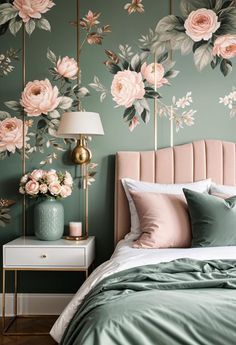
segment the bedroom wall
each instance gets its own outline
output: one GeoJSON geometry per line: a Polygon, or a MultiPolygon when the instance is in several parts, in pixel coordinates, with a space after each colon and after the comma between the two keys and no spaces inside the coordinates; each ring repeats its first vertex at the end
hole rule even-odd
{"type": "MultiPolygon", "coordinates": [[[[92,94],[83,101],[83,105],[87,110],[99,112],[103,123],[105,133],[104,137],[97,137],[89,144],[93,154],[93,162],[98,163],[98,172],[96,176],[96,181],[90,188],[90,197],[89,206],[90,210],[89,221],[90,234],[96,236],[96,258],[98,264],[109,258],[113,249],[113,209],[114,187],[114,156],[117,151],[124,150],[150,150],[154,149],[153,105],[151,109],[151,119],[148,125],[140,124],[131,134],[122,118],[123,113],[121,108],[114,108],[115,104],[110,94],[101,104],[98,92],[90,89],[92,94]]],[[[194,65],[192,55],[183,56],[175,52],[176,68],[181,73],[172,82],[170,87],[163,87],[161,92],[165,101],[169,104],[173,96],[183,97],[188,91],[192,91],[193,99],[193,108],[197,110],[194,126],[185,128],[174,134],[174,144],[179,144],[202,138],[221,139],[235,142],[235,119],[230,119],[228,110],[219,101],[219,97],[229,93],[235,81],[236,69],[226,78],[217,70],[213,71],[208,66],[203,72],[198,72],[194,65]]],[[[169,5],[167,0],[142,0],[146,11],[142,14],[134,13],[129,16],[123,7],[129,1],[85,0],[80,0],[81,16],[85,15],[90,9],[95,12],[101,12],[101,23],[111,25],[112,32],[106,35],[102,45],[86,45],[81,54],[81,67],[83,84],[88,86],[96,75],[106,87],[110,88],[113,76],[108,73],[103,63],[105,59],[104,49],[112,50],[117,52],[120,44],[127,44],[132,45],[134,50],[138,48],[138,40],[141,35],[147,33],[150,28],[155,28],[157,21],[169,13],[169,5]]],[[[26,81],[45,79],[48,75],[49,62],[46,58],[46,52],[48,47],[58,55],[76,57],[76,30],[68,22],[75,20],[76,1],[56,0],[56,5],[46,15],[52,27],[51,33],[40,30],[36,30],[26,41],[26,81]]],[[[0,245],[5,243],[21,234],[21,198],[18,192],[18,184],[21,173],[21,159],[17,153],[0,161],[0,197],[8,198],[17,200],[17,204],[11,208],[11,222],[4,228],[0,228],[0,245]]],[[[82,280],[82,275],[70,273],[25,273],[20,283],[20,290],[31,292],[74,292],[82,280]]],[[[19,99],[21,91],[21,55],[20,61],[15,64],[15,70],[7,76],[0,79],[0,110],[8,110],[4,105],[5,101],[19,99]]],[[[65,224],[78,218],[79,198],[76,186],[72,196],[62,201],[65,208],[65,224]]],[[[169,123],[166,118],[160,118],[158,122],[158,148],[168,146],[170,142],[169,123]]],[[[8,32],[0,37],[0,54],[10,47],[21,49],[21,32],[14,37],[8,32]]],[[[59,153],[59,159],[44,168],[66,169],[74,175],[74,167],[65,158],[65,153],[59,153]]],[[[27,171],[37,168],[44,155],[38,153],[32,155],[26,164],[27,171]]],[[[32,224],[33,202],[29,202],[28,215],[29,226],[28,235],[33,233],[32,224]]],[[[174,12],[178,14],[179,0],[173,0],[174,12]]]]}

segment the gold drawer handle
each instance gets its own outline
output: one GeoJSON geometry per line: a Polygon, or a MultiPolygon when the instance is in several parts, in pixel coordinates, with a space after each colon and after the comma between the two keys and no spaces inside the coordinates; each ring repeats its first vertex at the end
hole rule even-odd
{"type": "Polygon", "coordinates": [[[40,255],[42,256],[40,257],[44,259],[48,257],[47,256],[46,254],[42,254],[44,255],[40,255]]]}

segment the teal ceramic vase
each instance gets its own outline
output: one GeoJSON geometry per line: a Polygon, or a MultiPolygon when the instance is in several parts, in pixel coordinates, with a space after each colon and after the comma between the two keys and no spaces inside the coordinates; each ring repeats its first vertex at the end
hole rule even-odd
{"type": "Polygon", "coordinates": [[[47,198],[35,205],[34,214],[34,223],[35,235],[38,239],[46,241],[52,241],[60,239],[63,235],[64,229],[64,210],[63,206],[59,201],[52,198],[47,198]]]}

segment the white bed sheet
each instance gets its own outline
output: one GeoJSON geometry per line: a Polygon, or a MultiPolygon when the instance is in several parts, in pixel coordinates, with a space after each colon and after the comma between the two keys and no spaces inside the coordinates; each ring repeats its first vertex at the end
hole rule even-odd
{"type": "Polygon", "coordinates": [[[148,264],[152,264],[171,261],[180,258],[191,258],[200,260],[221,259],[236,259],[236,246],[220,247],[190,248],[157,249],[140,249],[132,248],[132,243],[133,239],[131,235],[128,238],[119,242],[110,260],[107,261],[98,267],[89,277],[77,292],[71,301],[64,310],[55,323],[50,333],[53,338],[59,343],[70,321],[87,293],[99,282],[106,277],[120,271],[134,267],[148,264]]]}

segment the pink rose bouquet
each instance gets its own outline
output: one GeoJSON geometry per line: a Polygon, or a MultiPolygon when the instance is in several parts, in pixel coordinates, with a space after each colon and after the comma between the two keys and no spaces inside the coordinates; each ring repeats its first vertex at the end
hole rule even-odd
{"type": "Polygon", "coordinates": [[[236,56],[236,10],[234,1],[218,1],[208,2],[204,0],[193,1],[185,0],[181,0],[180,5],[182,16],[169,15],[160,20],[156,28],[156,38],[152,40],[151,47],[153,50],[157,47],[162,50],[169,49],[168,47],[170,44],[172,49],[180,49],[182,54],[188,54],[192,52],[194,56],[194,62],[199,71],[210,65],[212,69],[219,65],[221,71],[224,76],[228,75],[232,70],[232,63],[230,59],[236,56]]]}
{"type": "Polygon", "coordinates": [[[68,172],[57,172],[56,170],[52,169],[48,171],[39,169],[26,174],[21,178],[20,183],[19,192],[34,198],[42,196],[43,197],[65,198],[71,195],[72,191],[73,181],[71,174],[68,172]]]}

